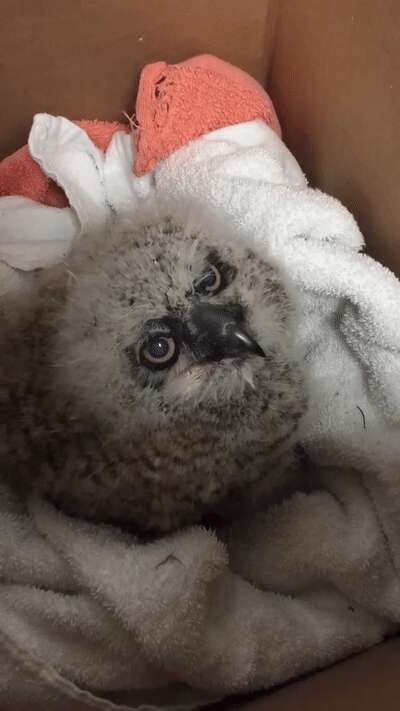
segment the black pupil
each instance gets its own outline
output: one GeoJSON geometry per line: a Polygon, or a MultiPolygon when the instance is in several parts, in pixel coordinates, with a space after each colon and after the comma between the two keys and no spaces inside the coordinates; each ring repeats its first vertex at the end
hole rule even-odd
{"type": "Polygon", "coordinates": [[[201,279],[200,282],[200,286],[204,289],[208,289],[212,288],[215,284],[217,278],[215,272],[211,270],[205,274],[201,279]]]}
{"type": "Polygon", "coordinates": [[[148,352],[153,359],[161,358],[165,357],[168,353],[169,349],[169,345],[168,341],[165,337],[161,337],[157,336],[150,340],[147,348],[148,352]]]}

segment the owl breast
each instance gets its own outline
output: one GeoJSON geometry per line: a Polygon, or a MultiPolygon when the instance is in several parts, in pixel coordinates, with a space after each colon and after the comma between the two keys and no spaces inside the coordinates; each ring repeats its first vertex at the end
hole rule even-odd
{"type": "Polygon", "coordinates": [[[286,422],[267,445],[261,431],[253,433],[252,441],[240,441],[237,434],[187,421],[172,430],[164,428],[139,436],[123,438],[100,431],[69,418],[65,413],[57,418],[53,417],[51,422],[32,413],[19,428],[13,426],[8,434],[9,450],[8,465],[19,481],[24,481],[64,510],[68,514],[99,522],[115,523],[132,527],[139,532],[162,533],[199,520],[231,492],[268,475],[268,468],[274,453],[289,440],[295,428],[295,422],[286,422]]]}

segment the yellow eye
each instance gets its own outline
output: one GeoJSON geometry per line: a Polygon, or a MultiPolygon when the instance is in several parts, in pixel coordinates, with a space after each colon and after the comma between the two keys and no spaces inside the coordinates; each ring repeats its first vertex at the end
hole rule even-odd
{"type": "Polygon", "coordinates": [[[161,369],[166,368],[176,361],[178,354],[177,346],[175,341],[171,336],[167,336],[162,334],[154,335],[143,345],[140,355],[142,363],[150,368],[161,369]]]}
{"type": "Polygon", "coordinates": [[[212,264],[209,269],[198,279],[194,282],[193,286],[195,293],[206,295],[207,294],[213,294],[217,293],[220,289],[222,285],[222,278],[220,273],[218,269],[212,264]]]}

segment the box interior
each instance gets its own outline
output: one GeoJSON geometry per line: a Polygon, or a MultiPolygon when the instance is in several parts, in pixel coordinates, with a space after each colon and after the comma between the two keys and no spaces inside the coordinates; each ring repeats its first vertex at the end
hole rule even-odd
{"type": "MultiPolygon", "coordinates": [[[[132,113],[139,73],[143,64],[161,59],[173,64],[197,53],[214,53],[246,70],[267,87],[281,120],[284,138],[313,185],[341,199],[354,214],[365,236],[369,253],[400,274],[400,180],[400,142],[398,138],[400,55],[400,5],[397,0],[386,0],[384,4],[368,0],[254,0],[250,4],[234,0],[204,0],[196,2],[146,0],[68,0],[2,0],[0,29],[2,117],[0,127],[0,158],[25,144],[34,112],[48,112],[74,118],[123,119],[123,112],[132,113]]],[[[276,711],[297,708],[331,711],[336,710],[397,709],[400,690],[398,667],[400,640],[391,640],[365,653],[274,692],[248,701],[228,702],[224,707],[276,711]]]]}

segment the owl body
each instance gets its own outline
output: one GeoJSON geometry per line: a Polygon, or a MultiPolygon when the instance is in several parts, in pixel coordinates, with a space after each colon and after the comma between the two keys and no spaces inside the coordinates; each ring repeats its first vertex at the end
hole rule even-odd
{"type": "Polygon", "coordinates": [[[84,237],[72,251],[67,263],[35,275],[30,297],[3,308],[2,327],[4,346],[1,361],[1,430],[0,469],[19,486],[33,488],[71,514],[94,520],[130,525],[142,532],[161,533],[199,520],[233,492],[243,490],[253,482],[285,470],[291,455],[298,425],[307,403],[302,365],[296,359],[296,317],[292,301],[279,270],[239,243],[164,221],[111,231],[106,237],[84,237]]]}

